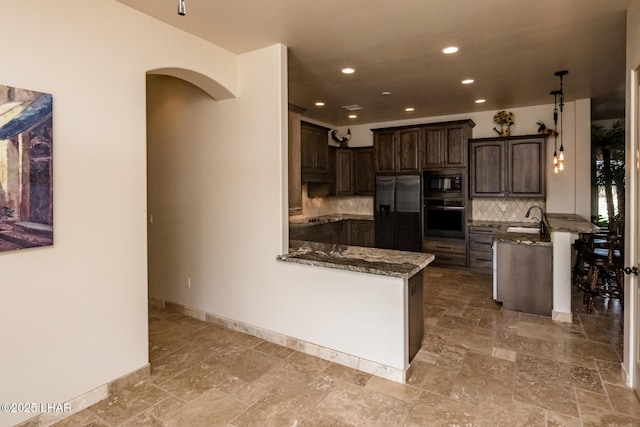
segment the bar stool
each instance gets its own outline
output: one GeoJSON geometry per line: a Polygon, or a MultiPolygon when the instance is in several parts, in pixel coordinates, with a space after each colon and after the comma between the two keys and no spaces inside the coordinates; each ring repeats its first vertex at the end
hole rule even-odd
{"type": "Polygon", "coordinates": [[[623,254],[624,246],[622,236],[611,235],[606,237],[606,242],[600,243],[595,243],[599,239],[594,235],[589,235],[587,248],[582,253],[582,258],[587,267],[586,274],[578,275],[577,278],[578,287],[584,292],[583,303],[587,305],[587,314],[591,313],[593,306],[593,298],[597,297],[612,298],[619,299],[622,307],[624,303],[624,258],[623,254]]]}
{"type": "Polygon", "coordinates": [[[620,215],[616,215],[609,223],[608,230],[592,234],[581,234],[579,238],[574,241],[573,246],[576,252],[576,256],[573,268],[572,269],[572,284],[577,286],[579,276],[587,274],[584,264],[584,252],[590,248],[589,239],[593,237],[593,245],[596,247],[601,247],[607,243],[608,236],[623,236],[624,232],[624,220],[620,215]]]}

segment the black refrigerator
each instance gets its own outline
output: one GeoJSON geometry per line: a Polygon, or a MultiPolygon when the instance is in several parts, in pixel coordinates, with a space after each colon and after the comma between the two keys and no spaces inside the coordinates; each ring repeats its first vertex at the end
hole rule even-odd
{"type": "Polygon", "coordinates": [[[376,176],[374,202],[375,238],[375,246],[379,248],[421,252],[421,180],[420,175],[398,175],[396,176],[376,176]]]}

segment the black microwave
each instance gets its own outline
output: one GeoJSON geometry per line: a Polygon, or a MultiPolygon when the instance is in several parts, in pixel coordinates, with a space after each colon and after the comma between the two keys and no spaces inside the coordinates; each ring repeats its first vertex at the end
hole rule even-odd
{"type": "Polygon", "coordinates": [[[461,197],[465,197],[465,185],[464,172],[457,170],[453,171],[425,171],[423,175],[423,196],[426,198],[434,196],[461,197]]]}

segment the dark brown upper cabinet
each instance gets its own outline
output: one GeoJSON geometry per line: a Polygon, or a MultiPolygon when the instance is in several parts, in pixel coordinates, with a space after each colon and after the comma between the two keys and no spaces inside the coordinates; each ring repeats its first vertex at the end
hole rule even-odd
{"type": "Polygon", "coordinates": [[[368,147],[364,148],[358,148],[354,149],[354,182],[355,186],[354,190],[354,194],[359,195],[373,195],[374,191],[375,176],[374,171],[374,152],[373,147],[368,147]]]}
{"type": "Polygon", "coordinates": [[[472,135],[472,129],[475,125],[474,121],[468,120],[463,121],[449,122],[424,126],[424,138],[421,149],[421,159],[422,169],[463,168],[467,166],[467,159],[468,141],[472,135]]]}
{"type": "Polygon", "coordinates": [[[336,195],[372,195],[374,184],[373,151],[372,147],[357,148],[336,149],[336,195]]]}
{"type": "Polygon", "coordinates": [[[529,135],[527,136],[472,139],[469,144],[470,161],[469,174],[470,197],[491,197],[542,198],[546,197],[545,180],[545,155],[546,151],[545,136],[529,135]]]}
{"type": "Polygon", "coordinates": [[[421,171],[420,162],[420,144],[422,140],[422,127],[415,127],[413,128],[387,129],[374,130],[374,151],[375,173],[418,173],[421,171]]]}
{"type": "Polygon", "coordinates": [[[301,154],[301,164],[302,182],[327,182],[332,181],[332,174],[328,141],[328,133],[330,129],[306,122],[301,122],[300,132],[301,154]]]}
{"type": "Polygon", "coordinates": [[[424,169],[463,168],[467,166],[468,141],[471,136],[475,123],[471,120],[456,121],[391,128],[373,129],[374,135],[374,147],[375,171],[379,174],[386,174],[419,173],[424,169]]]}

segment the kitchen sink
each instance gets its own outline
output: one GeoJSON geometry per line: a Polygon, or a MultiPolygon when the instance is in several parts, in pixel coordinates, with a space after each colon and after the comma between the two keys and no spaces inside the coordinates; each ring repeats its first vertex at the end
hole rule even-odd
{"type": "Polygon", "coordinates": [[[524,233],[537,234],[541,231],[539,227],[534,227],[514,226],[509,226],[506,231],[508,232],[517,233],[524,233]]]}

